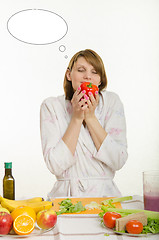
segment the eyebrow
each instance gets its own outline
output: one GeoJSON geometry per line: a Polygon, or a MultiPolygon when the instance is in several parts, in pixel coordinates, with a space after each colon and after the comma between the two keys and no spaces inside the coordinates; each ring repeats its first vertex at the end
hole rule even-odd
{"type": "Polygon", "coordinates": [[[78,67],[85,67],[85,66],[80,64],[78,65],[76,66],[78,67]]]}

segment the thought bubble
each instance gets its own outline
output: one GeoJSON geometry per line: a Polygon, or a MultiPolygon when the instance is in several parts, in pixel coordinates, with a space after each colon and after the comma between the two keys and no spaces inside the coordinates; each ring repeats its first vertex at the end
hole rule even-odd
{"type": "Polygon", "coordinates": [[[66,48],[64,45],[61,45],[59,48],[60,51],[63,52],[67,49],[66,48]]]}
{"type": "Polygon", "coordinates": [[[25,43],[39,45],[49,44],[54,43],[60,40],[66,35],[68,30],[68,26],[65,20],[59,15],[53,12],[47,10],[41,9],[27,9],[16,13],[10,17],[7,23],[7,28],[10,34],[16,39],[25,43]]]}

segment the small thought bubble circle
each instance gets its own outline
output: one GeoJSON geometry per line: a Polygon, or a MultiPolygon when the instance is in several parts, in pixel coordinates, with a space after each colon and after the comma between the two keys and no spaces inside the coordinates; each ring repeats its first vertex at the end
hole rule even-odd
{"type": "Polygon", "coordinates": [[[49,44],[54,43],[60,40],[66,35],[68,30],[68,26],[65,20],[59,15],[53,12],[47,10],[41,9],[27,9],[16,13],[10,17],[7,23],[7,28],[10,34],[16,39],[25,43],[38,45],[49,44]]]}
{"type": "Polygon", "coordinates": [[[60,51],[63,52],[67,49],[66,48],[64,45],[61,45],[59,48],[60,51]]]}

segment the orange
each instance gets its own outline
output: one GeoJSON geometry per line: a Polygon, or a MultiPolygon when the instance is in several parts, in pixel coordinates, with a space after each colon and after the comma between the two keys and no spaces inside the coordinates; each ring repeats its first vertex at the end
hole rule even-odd
{"type": "Polygon", "coordinates": [[[15,219],[13,223],[13,228],[16,234],[17,233],[19,235],[25,235],[29,234],[33,231],[35,227],[35,223],[33,218],[27,215],[20,215],[16,218],[15,219]]]}
{"type": "Polygon", "coordinates": [[[21,215],[25,214],[23,215],[28,215],[34,219],[35,222],[36,220],[36,214],[33,208],[32,208],[28,206],[21,206],[16,208],[12,211],[11,215],[13,219],[14,220],[15,220],[17,216],[21,215]]]}

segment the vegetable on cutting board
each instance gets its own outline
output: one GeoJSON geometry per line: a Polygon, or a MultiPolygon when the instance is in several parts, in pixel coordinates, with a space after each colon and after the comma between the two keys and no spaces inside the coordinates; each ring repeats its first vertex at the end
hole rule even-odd
{"type": "Polygon", "coordinates": [[[107,199],[102,201],[102,204],[105,205],[111,205],[113,203],[120,202],[129,201],[127,200],[131,200],[134,198],[131,196],[124,196],[126,197],[115,198],[107,199]]]}
{"type": "Polygon", "coordinates": [[[55,213],[58,215],[65,213],[77,213],[83,211],[87,210],[86,209],[82,204],[81,201],[80,201],[75,204],[74,204],[70,201],[72,200],[68,198],[64,200],[63,200],[59,203],[60,207],[60,210],[57,212],[55,213]]]}

